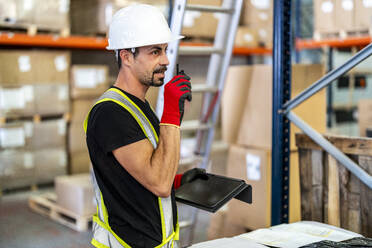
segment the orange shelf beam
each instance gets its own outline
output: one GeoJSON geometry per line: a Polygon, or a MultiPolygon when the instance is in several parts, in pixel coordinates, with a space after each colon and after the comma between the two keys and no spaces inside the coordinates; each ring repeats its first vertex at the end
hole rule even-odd
{"type": "Polygon", "coordinates": [[[19,46],[31,46],[44,47],[67,48],[90,49],[104,49],[107,45],[107,40],[104,38],[94,37],[76,36],[62,37],[58,36],[48,35],[39,34],[34,36],[30,36],[26,34],[18,33],[8,33],[2,32],[0,35],[0,45],[19,46]]]}
{"type": "Polygon", "coordinates": [[[363,47],[371,43],[372,41],[372,37],[366,36],[364,37],[351,37],[344,39],[328,39],[319,41],[311,40],[302,40],[300,39],[296,40],[296,48],[297,50],[310,49],[315,49],[327,46],[331,47],[335,47],[337,48],[358,46],[363,47]]]}
{"type": "MultiPolygon", "coordinates": [[[[0,32],[0,46],[26,46],[41,47],[64,48],[87,49],[104,50],[108,43],[106,38],[95,37],[81,36],[74,36],[64,37],[49,35],[38,34],[34,36],[30,36],[22,33],[0,32]]],[[[271,54],[271,49],[261,48],[234,47],[233,54],[236,55],[256,55],[271,54]]],[[[213,44],[207,43],[200,43],[182,42],[181,46],[185,45],[190,46],[210,46],[213,44]]]]}

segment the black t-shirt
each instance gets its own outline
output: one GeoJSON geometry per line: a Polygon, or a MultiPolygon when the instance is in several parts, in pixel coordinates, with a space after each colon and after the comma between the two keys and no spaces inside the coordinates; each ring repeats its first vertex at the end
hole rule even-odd
{"type": "MultiPolygon", "coordinates": [[[[102,193],[103,197],[108,213],[110,226],[115,233],[128,244],[134,247],[154,247],[160,244],[162,240],[162,232],[160,215],[158,201],[158,197],[144,187],[131,176],[119,163],[115,158],[112,151],[120,147],[145,139],[146,137],[138,123],[130,113],[119,105],[111,101],[107,101],[97,105],[92,109],[88,123],[87,134],[87,145],[98,185],[102,193]]],[[[160,130],[158,118],[152,110],[148,102],[144,102],[132,95],[123,91],[143,112],[147,117],[153,126],[158,135],[160,130]]],[[[172,188],[173,216],[174,220],[177,220],[176,211],[176,207],[174,197],[174,191],[172,188]]]]}

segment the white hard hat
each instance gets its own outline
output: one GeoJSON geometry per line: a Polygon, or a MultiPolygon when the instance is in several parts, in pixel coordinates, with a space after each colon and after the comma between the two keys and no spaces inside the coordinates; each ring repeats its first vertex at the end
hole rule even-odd
{"type": "Polygon", "coordinates": [[[183,36],[173,35],[164,16],[160,10],[154,6],[143,4],[135,4],[121,9],[114,14],[109,28],[108,45],[105,49],[112,50],[133,48],[150,45],[168,43],[183,38],[183,36]]]}

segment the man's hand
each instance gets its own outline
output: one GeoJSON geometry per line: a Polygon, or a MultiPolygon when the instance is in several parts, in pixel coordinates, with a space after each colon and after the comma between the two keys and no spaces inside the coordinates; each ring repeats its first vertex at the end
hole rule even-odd
{"type": "Polygon", "coordinates": [[[164,102],[163,113],[160,124],[169,124],[179,126],[181,124],[184,112],[184,104],[185,100],[191,101],[192,98],[191,89],[190,77],[183,73],[179,74],[181,75],[176,75],[173,79],[166,84],[164,88],[164,102]]]}
{"type": "Polygon", "coordinates": [[[177,174],[175,177],[174,184],[174,188],[177,189],[182,185],[193,181],[200,178],[201,179],[206,180],[208,179],[208,175],[206,173],[205,169],[198,168],[194,168],[187,171],[183,174],[177,174]]]}

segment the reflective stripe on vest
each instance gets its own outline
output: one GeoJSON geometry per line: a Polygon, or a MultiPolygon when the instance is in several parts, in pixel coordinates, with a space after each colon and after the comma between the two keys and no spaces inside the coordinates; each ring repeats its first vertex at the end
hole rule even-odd
{"type": "MultiPolygon", "coordinates": [[[[122,247],[129,248],[130,246],[113,232],[109,224],[107,211],[102,194],[98,186],[93,169],[91,173],[97,206],[97,214],[93,218],[93,238],[91,243],[97,248],[122,247]]],[[[116,103],[128,111],[135,119],[140,126],[147,138],[156,150],[157,146],[158,136],[151,123],[139,107],[129,98],[125,94],[119,90],[114,88],[111,88],[102,95],[97,101],[92,108],[99,103],[107,101],[111,101],[116,103]]],[[[162,243],[155,247],[165,247],[169,248],[178,247],[178,242],[173,242],[179,239],[179,225],[177,220],[176,229],[175,231],[173,227],[173,217],[171,196],[164,198],[158,197],[158,201],[161,219],[162,235],[162,243]]],[[[87,127],[90,114],[90,111],[84,122],[84,130],[87,131],[87,127]]]]}

